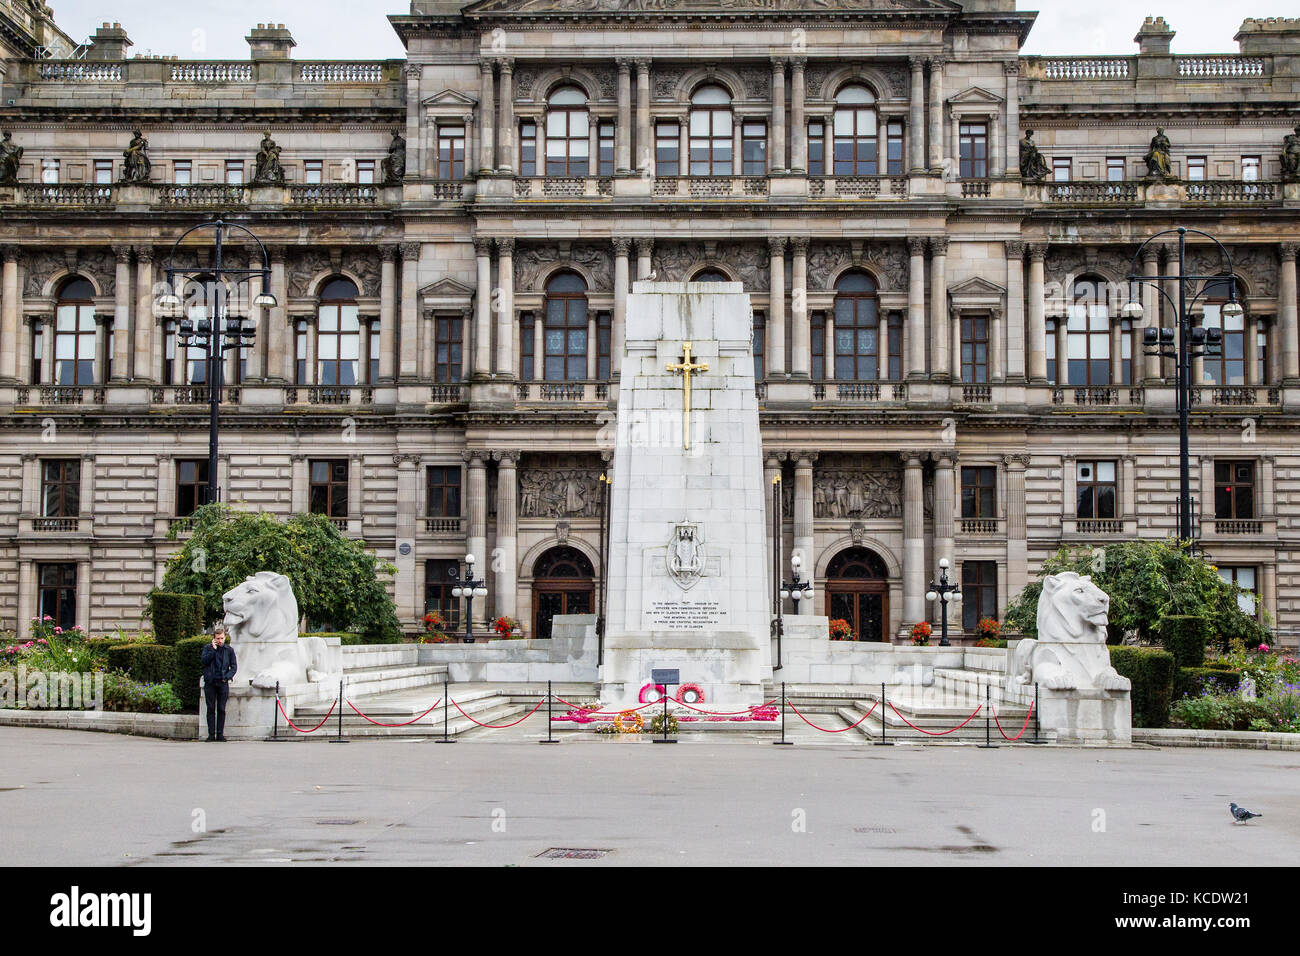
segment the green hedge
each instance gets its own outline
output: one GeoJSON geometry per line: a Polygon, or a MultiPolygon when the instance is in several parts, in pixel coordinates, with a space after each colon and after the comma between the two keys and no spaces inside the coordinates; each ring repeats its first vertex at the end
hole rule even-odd
{"type": "Polygon", "coordinates": [[[1241,670],[1228,669],[1208,666],[1196,668],[1180,668],[1175,675],[1174,691],[1173,695],[1175,701],[1188,697],[1197,697],[1211,684],[1217,692],[1235,693],[1239,689],[1242,676],[1241,670]]]}
{"type": "Polygon", "coordinates": [[[203,633],[205,625],[205,601],[203,595],[155,592],[150,595],[150,616],[153,623],[155,639],[159,644],[174,645],[178,640],[203,633]]]}
{"type": "Polygon", "coordinates": [[[126,644],[108,649],[108,661],[110,669],[126,673],[139,683],[156,683],[169,682],[173,679],[175,671],[175,655],[172,647],[158,644],[126,644]]]}
{"type": "Polygon", "coordinates": [[[199,636],[178,640],[174,647],[174,675],[172,679],[173,690],[186,709],[198,709],[201,692],[200,683],[202,671],[202,650],[212,642],[209,636],[199,636]]]}
{"type": "MultiPolygon", "coordinates": [[[[299,637],[339,638],[342,646],[355,646],[365,643],[363,635],[353,632],[315,632],[299,634],[299,637]]],[[[386,641],[377,643],[391,643],[386,641]]]]}
{"type": "Polygon", "coordinates": [[[1159,630],[1159,639],[1164,648],[1174,655],[1178,668],[1197,668],[1203,665],[1205,658],[1205,650],[1208,639],[1208,622],[1201,617],[1189,615],[1170,615],[1160,619],[1159,630]]]}
{"type": "Polygon", "coordinates": [[[1174,656],[1166,650],[1121,646],[1109,646],[1111,661],[1117,672],[1131,681],[1132,727],[1160,728],[1169,726],[1174,681],[1175,663],[1174,656]]]}

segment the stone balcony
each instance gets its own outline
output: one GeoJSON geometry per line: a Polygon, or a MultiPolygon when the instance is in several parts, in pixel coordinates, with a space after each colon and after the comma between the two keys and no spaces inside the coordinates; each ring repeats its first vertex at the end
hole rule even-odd
{"type": "Polygon", "coordinates": [[[165,183],[153,183],[141,185],[72,183],[50,184],[22,183],[16,186],[0,187],[0,208],[17,211],[77,210],[113,212],[172,211],[179,209],[229,209],[266,211],[279,208],[298,212],[397,207],[402,201],[402,187],[351,183],[291,184],[284,186],[259,186],[216,184],[181,185],[165,183]]]}
{"type": "Polygon", "coordinates": [[[1023,185],[1026,202],[1039,203],[1047,207],[1107,206],[1162,209],[1186,207],[1197,208],[1211,206],[1290,206],[1300,204],[1300,184],[1264,181],[1208,180],[1189,182],[1159,182],[1137,180],[1133,181],[1070,181],[1023,185]]]}

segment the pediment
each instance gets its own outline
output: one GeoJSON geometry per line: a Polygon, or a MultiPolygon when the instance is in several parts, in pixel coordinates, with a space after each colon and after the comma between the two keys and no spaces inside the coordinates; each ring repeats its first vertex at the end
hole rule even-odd
{"type": "Polygon", "coordinates": [[[427,107],[450,107],[455,108],[476,106],[477,101],[464,93],[450,89],[445,89],[440,92],[426,97],[421,101],[421,105],[427,107]]]}
{"type": "Polygon", "coordinates": [[[604,15],[615,13],[654,15],[725,14],[731,16],[748,14],[759,15],[802,12],[823,16],[839,13],[910,14],[956,14],[961,12],[961,5],[951,0],[480,0],[463,9],[464,16],[521,14],[572,15],[604,15]]]}
{"type": "Polygon", "coordinates": [[[420,297],[465,298],[471,297],[475,290],[469,286],[451,277],[444,277],[419,290],[420,297]]]}
{"type": "Polygon", "coordinates": [[[950,97],[947,101],[953,105],[985,105],[992,106],[1003,103],[1003,97],[981,87],[970,87],[950,97]]]}
{"type": "Polygon", "coordinates": [[[977,299],[995,297],[999,297],[1005,294],[1006,289],[978,275],[964,280],[949,287],[948,294],[954,299],[977,299]]]}

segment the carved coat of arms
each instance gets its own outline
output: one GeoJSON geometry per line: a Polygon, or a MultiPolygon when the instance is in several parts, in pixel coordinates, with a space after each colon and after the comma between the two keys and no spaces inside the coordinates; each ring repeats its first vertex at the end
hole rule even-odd
{"type": "Polygon", "coordinates": [[[676,525],[672,536],[667,547],[666,567],[671,578],[684,590],[690,590],[699,580],[705,571],[705,555],[699,527],[693,523],[683,522],[676,525]]]}

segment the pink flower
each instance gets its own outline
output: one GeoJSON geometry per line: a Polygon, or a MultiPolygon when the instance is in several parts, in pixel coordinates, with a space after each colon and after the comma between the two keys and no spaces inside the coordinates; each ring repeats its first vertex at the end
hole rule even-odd
{"type": "Polygon", "coordinates": [[[42,638],[37,641],[37,643],[41,645],[48,646],[48,642],[46,639],[42,638]]]}
{"type": "Polygon", "coordinates": [[[45,621],[49,621],[53,620],[51,616],[47,615],[43,617],[44,622],[45,621]]]}
{"type": "Polygon", "coordinates": [[[1265,644],[1260,644],[1258,648],[1260,652],[1266,653],[1270,651],[1269,645],[1265,644]]]}
{"type": "Polygon", "coordinates": [[[57,635],[62,635],[63,631],[61,627],[55,627],[53,633],[57,635]]]}

